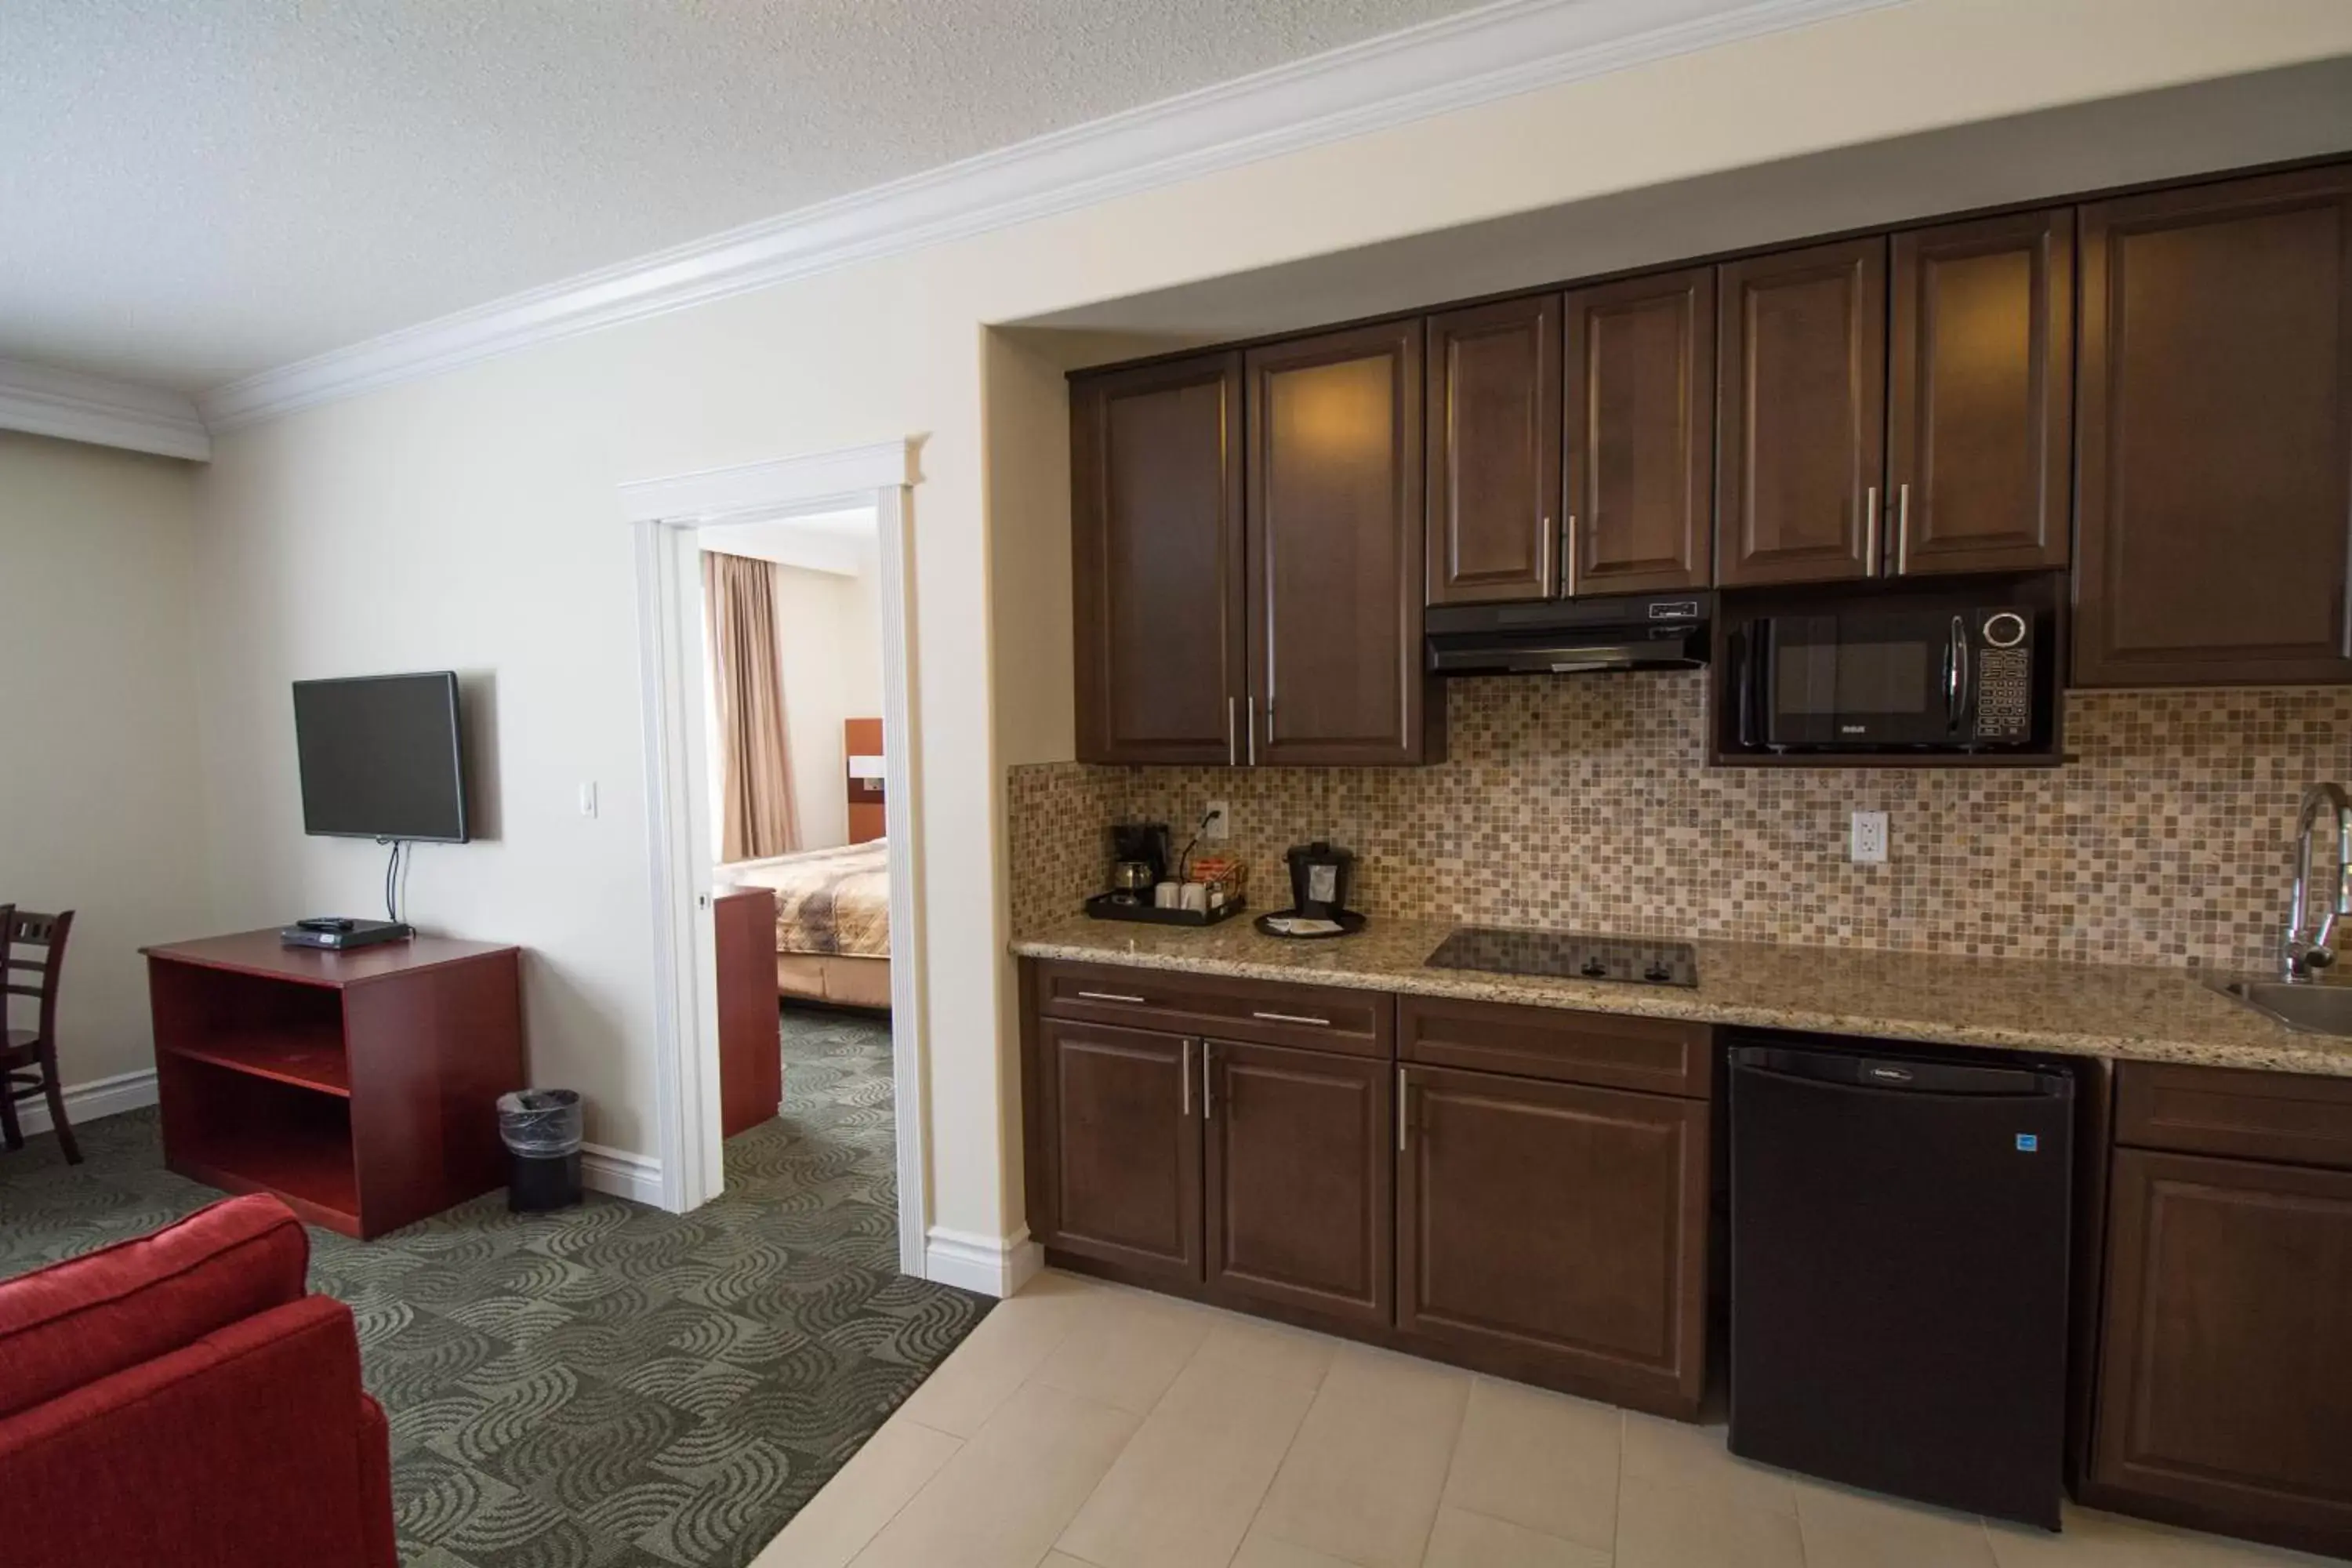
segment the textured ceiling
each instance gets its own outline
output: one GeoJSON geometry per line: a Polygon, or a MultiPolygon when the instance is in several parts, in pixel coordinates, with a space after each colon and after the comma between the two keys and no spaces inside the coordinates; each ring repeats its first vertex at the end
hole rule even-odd
{"type": "Polygon", "coordinates": [[[0,0],[0,354],[192,392],[584,271],[1150,101],[1461,10],[1469,0],[0,0]]]}

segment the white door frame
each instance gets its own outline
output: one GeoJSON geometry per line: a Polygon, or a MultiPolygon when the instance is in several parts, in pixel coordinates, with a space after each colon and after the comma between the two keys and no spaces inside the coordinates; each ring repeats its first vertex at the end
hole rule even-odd
{"type": "Polygon", "coordinates": [[[723,1185],[719,1106],[708,757],[700,698],[702,647],[698,530],[719,524],[757,521],[872,505],[877,517],[891,943],[890,971],[900,1270],[923,1275],[928,1212],[920,837],[916,741],[910,722],[914,675],[909,584],[911,488],[918,479],[912,445],[906,440],[622,484],[623,511],[634,532],[655,945],[656,1108],[662,1207],[682,1213],[717,1197],[723,1185]]]}

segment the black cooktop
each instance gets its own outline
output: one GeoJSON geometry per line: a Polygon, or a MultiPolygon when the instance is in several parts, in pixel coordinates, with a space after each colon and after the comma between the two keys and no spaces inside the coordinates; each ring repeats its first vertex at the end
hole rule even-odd
{"type": "Polygon", "coordinates": [[[1458,927],[1425,962],[1426,966],[1529,975],[1696,986],[1697,975],[1694,948],[1687,942],[1549,931],[1458,927]]]}

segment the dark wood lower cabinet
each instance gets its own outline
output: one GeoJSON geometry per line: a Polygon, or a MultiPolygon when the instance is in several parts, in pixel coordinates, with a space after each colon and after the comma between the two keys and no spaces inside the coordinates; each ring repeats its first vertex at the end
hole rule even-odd
{"type": "Polygon", "coordinates": [[[1704,1391],[1709,1152],[1706,1103],[1420,1066],[1403,1072],[1404,1123],[1398,1181],[1398,1327],[1410,1333],[1573,1369],[1594,1382],[1640,1392],[1651,1404],[1696,1409],[1704,1391]]]}
{"type": "Polygon", "coordinates": [[[1022,966],[1029,1226],[1055,1264],[1665,1415],[1696,1417],[1704,1390],[1708,1268],[1711,1036],[1705,1026],[1411,997],[1412,1039],[1398,1037],[1399,999],[1376,992],[1034,960],[1022,966]],[[1400,1051],[1480,1064],[1486,1070],[1396,1058],[1400,1051]],[[1596,1087],[1592,1079],[1664,1086],[1665,1093],[1596,1087]],[[1410,1086],[1411,1124],[1398,1115],[1401,1086],[1410,1086]],[[1526,1077],[1491,1069],[1496,1061],[1528,1065],[1526,1077]]]}
{"type": "Polygon", "coordinates": [[[1192,1100],[1196,1069],[1193,1043],[1187,1037],[1045,1018],[1038,1023],[1033,1055],[1034,1104],[1045,1134],[1030,1141],[1032,1198],[1045,1212],[1032,1215],[1032,1228],[1045,1246],[1104,1260],[1150,1277],[1195,1282],[1202,1269],[1201,1134],[1192,1100]]]}
{"type": "MultiPolygon", "coordinates": [[[[1030,1227],[1058,1265],[1686,1420],[1701,1414],[1708,1373],[1717,1039],[1699,1024],[1098,965],[1023,965],[1030,1227]]],[[[2071,1338],[2069,1481],[2084,1503],[2210,1531],[2352,1556],[2352,1080],[2128,1062],[2092,1075],[2076,1247],[2084,1282],[2071,1338]]]]}
{"type": "Polygon", "coordinates": [[[1206,1178],[1207,1281],[1234,1293],[1361,1322],[1386,1325],[1391,1314],[1391,1070],[1386,1062],[1295,1049],[1211,1040],[1204,1043],[1207,1091],[1202,1098],[1206,1178]]]}
{"type": "Polygon", "coordinates": [[[2119,1149],[2113,1168],[2107,1299],[2095,1432],[2086,1500],[2198,1527],[2340,1553],[2352,1552],[2352,1173],[2133,1149],[2119,1149]]]}

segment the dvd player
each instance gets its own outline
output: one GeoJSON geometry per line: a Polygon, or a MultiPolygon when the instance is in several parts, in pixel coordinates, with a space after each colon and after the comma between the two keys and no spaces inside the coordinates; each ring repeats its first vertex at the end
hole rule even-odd
{"type": "Polygon", "coordinates": [[[414,937],[414,929],[404,923],[332,917],[314,917],[280,929],[281,942],[287,946],[343,951],[414,937]]]}

